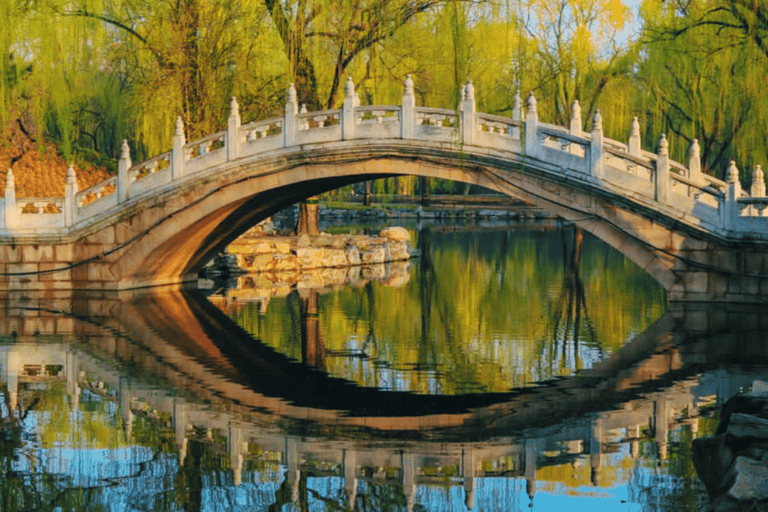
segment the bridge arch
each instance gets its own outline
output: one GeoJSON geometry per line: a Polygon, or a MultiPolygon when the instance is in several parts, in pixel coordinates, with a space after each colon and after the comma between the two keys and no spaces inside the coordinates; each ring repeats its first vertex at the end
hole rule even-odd
{"type": "MultiPolygon", "coordinates": [[[[393,176],[419,176],[443,179],[477,185],[517,198],[521,198],[573,222],[608,243],[650,274],[668,291],[675,281],[672,269],[658,263],[658,254],[636,234],[622,231],[615,226],[622,221],[637,225],[637,215],[625,215],[620,218],[603,218],[618,211],[611,203],[586,191],[579,191],[565,183],[543,182],[530,176],[523,165],[491,159],[479,159],[455,149],[435,148],[431,151],[418,151],[395,144],[385,150],[380,145],[372,151],[357,151],[353,143],[325,153],[322,158],[297,155],[275,162],[243,162],[236,171],[224,178],[192,185],[187,193],[171,198],[164,204],[153,204],[149,209],[176,210],[159,217],[121,258],[115,261],[112,273],[127,283],[165,283],[194,278],[207,260],[256,223],[284,208],[306,198],[355,182],[393,176]]],[[[136,214],[141,218],[147,215],[147,208],[140,207],[136,214]]],[[[675,233],[668,231],[669,243],[674,243],[675,233]]],[[[136,217],[127,217],[124,221],[133,225],[136,217]]]]}
{"type": "Polygon", "coordinates": [[[574,223],[612,245],[653,276],[669,293],[671,300],[768,302],[768,222],[761,214],[768,205],[758,186],[752,198],[741,189],[736,166],[732,162],[726,183],[701,173],[695,143],[688,166],[669,161],[666,139],[662,138],[657,155],[640,149],[639,128],[634,125],[628,145],[603,138],[600,113],[594,115],[591,134],[583,132],[579,109],[574,108],[570,129],[539,123],[534,96],[530,97],[524,119],[515,114],[512,119],[476,112],[472,85],[464,87],[459,111],[416,107],[412,82],[407,79],[402,106],[360,106],[350,83],[342,109],[308,113],[298,111],[295,90],[289,89],[285,116],[242,125],[234,98],[227,130],[187,144],[179,119],[172,150],[133,167],[125,144],[117,176],[78,194],[71,169],[64,199],[16,201],[12,173],[8,175],[0,216],[0,289],[129,288],[175,283],[194,278],[203,261],[257,221],[298,200],[357,181],[395,175],[428,176],[475,184],[529,201],[574,223]],[[38,213],[51,203],[61,213],[46,216],[38,213]]]}

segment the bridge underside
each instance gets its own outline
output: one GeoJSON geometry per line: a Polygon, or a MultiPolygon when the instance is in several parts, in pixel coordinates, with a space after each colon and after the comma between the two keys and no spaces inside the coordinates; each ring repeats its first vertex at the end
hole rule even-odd
{"type": "Polygon", "coordinates": [[[0,246],[3,274],[0,289],[15,290],[84,289],[116,290],[179,283],[195,279],[200,268],[208,259],[257,222],[298,201],[354,182],[391,176],[423,176],[474,184],[533,203],[570,221],[611,245],[655,278],[668,293],[670,300],[701,301],[728,301],[762,303],[768,301],[768,263],[763,245],[730,244],[680,220],[664,217],[623,195],[585,185],[540,161],[534,170],[525,156],[511,161],[489,152],[483,155],[462,153],[453,146],[418,147],[402,142],[386,147],[379,143],[366,149],[357,141],[332,144],[319,157],[296,150],[269,157],[256,157],[228,163],[178,185],[165,194],[133,202],[118,214],[66,240],[58,238],[46,243],[27,244],[22,238],[0,246]]]}

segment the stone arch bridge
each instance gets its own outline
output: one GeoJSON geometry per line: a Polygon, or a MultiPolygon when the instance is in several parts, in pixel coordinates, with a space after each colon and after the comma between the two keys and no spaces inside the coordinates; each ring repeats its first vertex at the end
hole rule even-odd
{"type": "Polygon", "coordinates": [[[742,190],[735,164],[731,163],[725,182],[702,173],[698,145],[694,141],[687,166],[670,160],[664,135],[655,154],[641,149],[639,124],[634,120],[627,144],[604,138],[600,113],[595,111],[590,132],[584,132],[579,105],[575,102],[569,128],[539,122],[535,97],[529,96],[525,110],[518,94],[511,118],[476,112],[472,82],[464,85],[459,110],[416,107],[412,80],[407,77],[400,106],[360,106],[351,78],[347,83],[342,108],[309,113],[298,107],[295,88],[289,87],[284,116],[243,124],[233,97],[227,130],[187,144],[182,121],[177,119],[173,150],[133,166],[128,146],[124,143],[117,176],[86,190],[78,191],[73,169],[69,170],[64,198],[16,198],[12,172],[8,172],[0,214],[0,290],[121,289],[180,283],[194,279],[205,262],[252,225],[289,205],[319,193],[362,180],[401,175],[436,177],[480,185],[530,202],[571,221],[615,247],[651,275],[667,290],[670,300],[762,302],[768,301],[768,220],[761,215],[768,204],[760,168],[755,169],[751,195],[742,190]]]}

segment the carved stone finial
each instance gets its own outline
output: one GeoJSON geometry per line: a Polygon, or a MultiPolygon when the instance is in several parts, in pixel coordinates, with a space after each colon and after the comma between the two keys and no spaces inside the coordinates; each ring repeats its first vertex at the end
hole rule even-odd
{"type": "Polygon", "coordinates": [[[467,97],[466,90],[466,85],[462,85],[460,91],[460,101],[462,102],[466,101],[467,97]]]}
{"type": "Polygon", "coordinates": [[[531,92],[527,100],[527,108],[529,112],[536,112],[537,110],[537,102],[535,96],[533,92],[531,92]]]}
{"type": "Polygon", "coordinates": [[[726,183],[737,183],[739,180],[739,171],[736,165],[734,160],[731,160],[728,167],[726,175],[726,183]]]}
{"type": "Polygon", "coordinates": [[[74,168],[72,164],[69,164],[67,171],[66,179],[66,183],[76,183],[76,176],[74,168]]]}
{"type": "Polygon", "coordinates": [[[633,137],[640,137],[640,128],[639,121],[637,116],[634,116],[631,125],[631,129],[630,136],[633,137]]]}
{"type": "Polygon", "coordinates": [[[669,146],[668,141],[665,134],[663,132],[660,137],[660,138],[658,146],[658,155],[662,155],[666,156],[669,154],[668,151],[669,146]]]}
{"type": "Polygon", "coordinates": [[[522,105],[522,101],[519,89],[517,90],[514,97],[513,101],[512,118],[517,120],[521,119],[522,105]]]}
{"type": "Polygon", "coordinates": [[[288,89],[287,94],[287,103],[296,103],[297,101],[297,93],[293,82],[291,82],[288,89]]]}
{"type": "Polygon", "coordinates": [[[592,124],[592,130],[593,132],[598,131],[602,131],[603,129],[602,117],[599,109],[596,109],[593,117],[592,124]]]}
{"type": "Polygon", "coordinates": [[[355,93],[355,86],[353,80],[351,76],[348,76],[345,86],[345,96],[348,98],[354,99],[355,93]]]}
{"type": "Polygon", "coordinates": [[[581,108],[578,100],[574,100],[571,111],[571,119],[580,119],[581,117],[581,108]]]}
{"type": "Polygon", "coordinates": [[[766,186],[764,178],[764,173],[760,165],[758,163],[753,171],[752,176],[752,182],[750,191],[750,195],[754,197],[764,197],[766,194],[766,186]]]}
{"type": "Polygon", "coordinates": [[[301,105],[300,113],[303,114],[307,113],[307,108],[305,103],[301,105]]]}
{"type": "Polygon", "coordinates": [[[693,140],[689,149],[689,158],[700,158],[700,147],[698,139],[693,139],[693,140]]]}
{"type": "Polygon", "coordinates": [[[234,95],[231,99],[230,104],[230,116],[238,116],[239,114],[239,106],[235,96],[234,98],[234,95]]]}
{"type": "Polygon", "coordinates": [[[182,119],[181,116],[178,116],[175,123],[175,135],[179,136],[183,136],[184,134],[184,124],[182,119]]]}
{"type": "Polygon", "coordinates": [[[15,188],[15,183],[13,171],[9,167],[6,173],[6,179],[5,186],[6,184],[6,189],[11,189],[15,188]]]}
{"type": "Polygon", "coordinates": [[[471,80],[468,80],[464,88],[466,96],[466,100],[469,101],[474,101],[475,97],[475,92],[474,87],[471,80]]]}
{"type": "Polygon", "coordinates": [[[121,149],[121,154],[120,158],[123,159],[130,159],[130,148],[126,139],[125,138],[122,142],[121,149]]]}
{"type": "Polygon", "coordinates": [[[412,79],[411,74],[407,74],[404,83],[404,96],[413,96],[414,94],[414,83],[412,79]]]}

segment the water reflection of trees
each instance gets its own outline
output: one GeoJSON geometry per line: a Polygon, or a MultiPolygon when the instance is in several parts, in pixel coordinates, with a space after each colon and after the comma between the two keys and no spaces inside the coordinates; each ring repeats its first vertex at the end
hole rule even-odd
{"type": "Polygon", "coordinates": [[[509,230],[472,233],[424,229],[414,235],[423,256],[414,265],[409,283],[398,289],[371,282],[360,288],[347,288],[317,296],[317,323],[310,325],[300,311],[308,299],[296,297],[273,300],[262,318],[256,306],[242,305],[230,313],[243,327],[258,325],[261,340],[297,360],[320,357],[320,353],[307,353],[308,342],[319,341],[325,355],[322,360],[327,371],[366,386],[403,389],[421,393],[450,393],[503,391],[511,387],[573,373],[609,353],[646,328],[663,313],[665,299],[662,289],[645,273],[602,242],[572,226],[509,230]],[[317,327],[314,338],[305,337],[317,327]]]}

